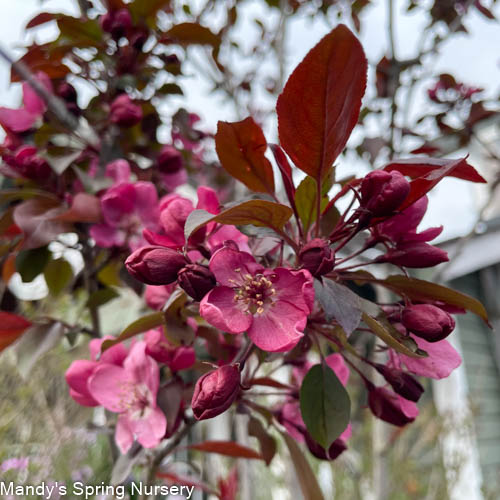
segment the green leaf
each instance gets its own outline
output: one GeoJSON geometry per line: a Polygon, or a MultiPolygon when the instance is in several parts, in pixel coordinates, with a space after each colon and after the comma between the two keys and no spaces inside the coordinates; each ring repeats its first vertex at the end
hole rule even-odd
{"type": "Polygon", "coordinates": [[[116,291],[111,288],[103,288],[92,293],[88,299],[86,305],[89,308],[95,308],[99,307],[116,298],[120,296],[116,291]]]}
{"type": "Polygon", "coordinates": [[[185,224],[185,236],[187,240],[191,234],[209,222],[216,222],[227,225],[253,225],[259,227],[268,227],[276,231],[280,231],[291,216],[293,212],[290,208],[284,205],[264,200],[250,200],[222,211],[217,215],[210,214],[204,210],[194,210],[188,217],[185,224]]]}
{"type": "Polygon", "coordinates": [[[118,337],[104,341],[102,345],[101,352],[103,352],[114,345],[146,331],[157,327],[163,325],[165,320],[163,312],[154,312],[154,313],[144,316],[133,322],[122,331],[118,337]]]}
{"type": "Polygon", "coordinates": [[[256,438],[259,442],[260,448],[260,452],[265,461],[266,465],[269,465],[273,458],[276,452],[277,447],[275,439],[267,432],[260,420],[254,417],[250,416],[248,423],[248,434],[256,438]]]}
{"type": "Polygon", "coordinates": [[[77,47],[99,46],[102,41],[102,31],[97,20],[76,18],[71,16],[66,16],[58,18],[57,22],[60,32],[60,37],[59,42],[66,41],[73,43],[77,47]]]}
{"type": "Polygon", "coordinates": [[[43,272],[46,266],[51,258],[52,254],[47,246],[32,249],[19,252],[16,258],[16,269],[21,276],[23,282],[30,282],[43,272]]]}
{"type": "MultiPolygon", "coordinates": [[[[295,194],[295,204],[305,232],[307,232],[311,226],[316,221],[317,215],[317,185],[315,179],[307,175],[301,182],[298,187],[295,194]]],[[[326,208],[329,200],[327,194],[332,185],[329,181],[331,177],[327,177],[322,184],[322,195],[320,208],[321,212],[326,208]]]]}
{"type": "Polygon", "coordinates": [[[177,346],[186,345],[190,345],[194,342],[195,332],[186,323],[184,315],[184,307],[187,300],[187,296],[183,290],[177,289],[170,296],[163,308],[165,319],[165,326],[164,333],[169,342],[177,346]]]}
{"type": "Polygon", "coordinates": [[[363,312],[362,316],[363,320],[374,334],[386,343],[388,346],[405,355],[414,358],[423,358],[428,356],[426,352],[419,349],[415,341],[409,337],[405,337],[389,323],[386,319],[381,317],[375,318],[363,312]]]}
{"type": "Polygon", "coordinates": [[[347,287],[343,285],[323,277],[322,281],[315,280],[314,285],[316,296],[324,310],[327,321],[334,319],[341,325],[347,335],[351,334],[358,326],[361,320],[361,298],[347,287]]]}
{"type": "Polygon", "coordinates": [[[159,94],[174,94],[183,95],[183,92],[180,86],[174,83],[167,83],[163,85],[156,91],[159,94]]]}
{"type": "Polygon", "coordinates": [[[328,449],[335,440],[339,437],[349,424],[350,414],[350,399],[344,387],[332,369],[323,363],[312,367],[304,378],[300,391],[300,405],[302,417],[307,429],[311,435],[323,448],[328,449]]]}
{"type": "Polygon", "coordinates": [[[59,295],[69,284],[73,276],[73,271],[71,265],[64,258],[59,258],[48,263],[44,270],[44,276],[48,287],[51,294],[55,296],[59,295]]]}
{"type": "Polygon", "coordinates": [[[288,448],[302,492],[305,500],[325,500],[318,482],[315,474],[312,470],[310,465],[301,449],[294,439],[285,432],[280,432],[288,448]]]}

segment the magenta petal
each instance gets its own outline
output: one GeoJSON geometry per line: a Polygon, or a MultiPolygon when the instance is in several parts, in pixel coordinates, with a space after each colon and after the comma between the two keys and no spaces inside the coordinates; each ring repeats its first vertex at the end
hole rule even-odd
{"type": "Polygon", "coordinates": [[[125,414],[120,414],[117,421],[115,432],[115,441],[122,454],[126,454],[132,445],[134,440],[133,432],[129,424],[129,420],[125,414]]]}
{"type": "Polygon", "coordinates": [[[219,286],[210,291],[200,302],[200,314],[206,321],[217,328],[230,333],[241,333],[247,330],[252,323],[252,316],[242,311],[234,299],[235,293],[233,289],[225,286],[219,286]]]}
{"type": "Polygon", "coordinates": [[[128,355],[124,363],[124,368],[133,378],[138,384],[145,384],[152,393],[155,398],[159,385],[159,369],[157,363],[150,357],[146,353],[147,344],[143,341],[139,341],[132,346],[128,355]]]}
{"type": "Polygon", "coordinates": [[[115,337],[108,335],[102,338],[90,340],[89,347],[91,358],[96,361],[98,357],[101,363],[107,363],[122,366],[125,359],[128,353],[127,349],[123,343],[116,344],[105,351],[101,354],[102,343],[106,340],[114,340],[115,337]]]}
{"type": "Polygon", "coordinates": [[[412,419],[414,419],[419,415],[419,411],[418,407],[415,402],[411,401],[408,400],[398,395],[397,396],[402,412],[408,417],[412,419]]]}
{"type": "Polygon", "coordinates": [[[152,223],[156,226],[159,222],[158,195],[155,187],[151,182],[141,181],[135,183],[134,186],[136,193],[136,210],[144,224],[152,223]]]}
{"type": "MultiPolygon", "coordinates": [[[[35,115],[40,116],[43,114],[47,107],[45,102],[34,90],[26,81],[23,85],[23,100],[24,108],[31,113],[35,115]]],[[[51,81],[47,74],[42,72],[38,72],[35,76],[39,83],[41,83],[51,94],[53,90],[51,81]]]]}
{"type": "Polygon", "coordinates": [[[151,408],[147,417],[135,420],[128,417],[128,424],[134,433],[139,443],[146,448],[152,448],[158,445],[161,441],[166,433],[167,421],[163,412],[158,408],[151,408]]]}
{"type": "Polygon", "coordinates": [[[341,382],[344,386],[347,384],[349,377],[350,373],[349,369],[346,364],[342,355],[338,353],[334,353],[325,358],[326,363],[335,373],[341,382]]]}
{"type": "Polygon", "coordinates": [[[212,189],[204,186],[200,186],[197,191],[198,201],[196,208],[199,209],[203,209],[213,214],[218,214],[220,205],[216,192],[212,189]]]}
{"type": "Polygon", "coordinates": [[[122,159],[118,159],[110,163],[106,166],[106,176],[112,178],[116,183],[127,182],[130,180],[131,170],[128,161],[122,159]]]}
{"type": "Polygon", "coordinates": [[[127,410],[126,402],[130,391],[133,387],[134,381],[131,376],[124,368],[109,364],[101,364],[96,369],[90,378],[88,384],[88,388],[91,395],[103,406],[107,409],[113,412],[120,413],[127,410]]]}
{"type": "Polygon", "coordinates": [[[315,295],[313,285],[313,280],[311,274],[306,270],[294,271],[284,268],[279,268],[265,273],[269,277],[273,283],[273,287],[276,289],[279,300],[288,302],[297,308],[302,310],[305,314],[309,314],[312,310],[314,303],[314,299],[315,295]]]}
{"type": "Polygon", "coordinates": [[[176,349],[173,354],[172,360],[170,361],[169,366],[172,371],[177,371],[187,369],[194,365],[196,359],[195,350],[191,347],[187,347],[181,346],[176,349]]]}
{"type": "MultiPolygon", "coordinates": [[[[239,231],[236,227],[228,225],[219,225],[216,231],[212,234],[208,240],[208,246],[212,251],[220,248],[225,241],[230,240],[234,241],[237,245],[240,251],[250,253],[251,251],[248,245],[248,237],[239,231]]],[[[207,229],[208,233],[210,233],[210,229],[207,229]]]]}
{"type": "Polygon", "coordinates": [[[210,261],[210,269],[214,274],[218,282],[222,285],[228,287],[235,287],[243,284],[244,281],[243,276],[249,274],[253,276],[258,273],[264,271],[261,265],[257,264],[253,256],[248,253],[239,251],[228,247],[223,247],[214,253],[210,261]]]}
{"type": "Polygon", "coordinates": [[[399,356],[402,362],[405,364],[409,371],[417,375],[428,377],[436,379],[440,379],[448,377],[452,371],[460,365],[462,360],[460,356],[457,352],[447,340],[442,340],[438,342],[430,343],[418,337],[411,335],[416,342],[419,348],[424,350],[430,355],[426,358],[422,358],[418,359],[405,356],[401,354],[399,356]]]}
{"type": "Polygon", "coordinates": [[[11,109],[3,107],[0,107],[0,124],[3,128],[15,133],[20,133],[29,130],[34,124],[38,117],[35,115],[24,109],[11,109]]]}
{"type": "Polygon", "coordinates": [[[96,224],[91,226],[90,231],[90,235],[95,241],[97,245],[103,248],[109,248],[113,246],[122,246],[125,242],[125,236],[124,232],[114,227],[104,224],[96,224]]]}
{"type": "Polygon", "coordinates": [[[307,319],[307,315],[300,310],[288,303],[280,301],[274,304],[274,309],[265,311],[262,315],[254,315],[252,323],[248,331],[248,335],[251,339],[260,349],[270,352],[283,352],[291,350],[299,341],[303,336],[302,332],[305,327],[307,319]]]}
{"type": "Polygon", "coordinates": [[[93,398],[88,388],[88,381],[98,366],[98,363],[94,361],[82,360],[76,360],[69,367],[65,374],[66,381],[71,389],[70,394],[79,404],[86,406],[97,406],[98,402],[93,398]]]}
{"type": "Polygon", "coordinates": [[[427,242],[432,240],[441,234],[444,228],[443,226],[436,227],[430,228],[419,233],[416,233],[412,235],[408,235],[404,238],[407,240],[410,239],[413,241],[427,242]]]}
{"type": "Polygon", "coordinates": [[[133,184],[124,183],[112,187],[102,196],[101,201],[102,212],[104,219],[109,225],[118,226],[124,215],[132,213],[134,211],[136,200],[136,192],[133,184]]]}

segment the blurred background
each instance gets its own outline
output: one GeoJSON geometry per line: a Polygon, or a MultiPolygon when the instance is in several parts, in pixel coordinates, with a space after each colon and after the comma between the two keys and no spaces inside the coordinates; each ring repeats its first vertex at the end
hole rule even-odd
{"type": "MultiPolygon", "coordinates": [[[[248,1],[171,1],[167,10],[158,13],[158,27],[193,19],[225,35],[220,54],[224,69],[212,65],[203,46],[178,51],[183,64],[181,95],[175,92],[157,101],[163,124],[157,129],[160,138],[170,135],[172,114],[181,107],[200,115],[199,128],[213,134],[218,120],[234,121],[251,114],[261,122],[271,143],[277,141],[275,102],[289,73],[324,34],[342,21],[357,31],[369,61],[369,81],[360,123],[338,163],[339,177],[367,172],[392,158],[417,153],[456,158],[470,154],[469,161],[489,182],[484,186],[447,178],[432,192],[423,227],[445,225],[439,243],[449,252],[451,260],[425,279],[439,280],[484,301],[494,327],[500,322],[500,295],[498,287],[500,256],[500,24],[500,5],[493,1],[410,0],[248,1]],[[228,28],[225,15],[231,7],[235,20],[228,28]]],[[[335,463],[312,462],[328,498],[375,500],[500,499],[500,332],[489,330],[471,315],[460,316],[452,341],[464,359],[463,365],[447,379],[433,383],[421,404],[421,416],[410,427],[398,430],[372,418],[359,403],[349,448],[335,463]]],[[[112,465],[108,437],[94,431],[104,416],[76,405],[70,398],[62,374],[73,359],[87,357],[86,345],[50,347],[50,338],[36,345],[25,345],[1,354],[0,419],[0,478],[26,482],[87,480],[109,482],[112,465]]],[[[88,3],[66,0],[0,2],[0,48],[14,60],[22,56],[27,45],[48,43],[58,37],[58,26],[52,21],[26,31],[26,24],[41,12],[61,12],[78,17],[88,3]]],[[[277,457],[269,467],[253,463],[240,466],[241,499],[296,499],[298,494],[291,468],[277,457]]],[[[104,332],[132,322],[142,304],[131,295],[113,302],[103,310],[104,332]]],[[[21,84],[11,82],[11,70],[7,60],[0,60],[0,106],[16,108],[21,101],[21,84]]],[[[43,277],[26,284],[15,274],[8,287],[25,300],[43,300],[47,293],[43,277]]],[[[84,110],[98,91],[75,74],[71,81],[78,90],[78,105],[84,110]]],[[[80,313],[76,297],[57,301],[58,314],[70,319],[80,313]]],[[[224,438],[226,415],[213,420],[203,431],[212,438],[224,438]]],[[[207,466],[214,478],[227,475],[229,467],[225,459],[209,459],[207,466]]],[[[91,17],[103,11],[103,6],[96,0],[89,11],[91,17]]],[[[77,252],[67,258],[75,268],[82,265],[77,252]]],[[[236,425],[235,432],[244,441],[253,440],[236,425]]]]}

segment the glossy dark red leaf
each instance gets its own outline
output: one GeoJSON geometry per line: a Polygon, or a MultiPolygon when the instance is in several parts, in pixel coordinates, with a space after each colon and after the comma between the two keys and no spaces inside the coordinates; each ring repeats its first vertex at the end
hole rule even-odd
{"type": "Polygon", "coordinates": [[[261,454],[250,448],[231,441],[205,441],[201,443],[190,445],[188,449],[194,449],[199,451],[215,453],[223,455],[238,458],[257,459],[264,460],[261,454]]]}
{"type": "Polygon", "coordinates": [[[32,324],[32,323],[23,317],[18,315],[3,311],[0,311],[0,351],[2,351],[20,337],[32,324]]]}
{"type": "Polygon", "coordinates": [[[329,171],[335,160],[344,148],[353,128],[357,122],[366,85],[367,62],[361,45],[352,32],[344,25],[340,25],[319,42],[306,56],[293,72],[278,100],[277,107],[280,143],[297,167],[316,179],[324,178],[329,171]]]}
{"type": "Polygon", "coordinates": [[[274,193],[274,178],[271,162],[264,156],[267,148],[267,143],[261,128],[250,116],[249,117],[239,122],[225,122],[219,121],[215,138],[217,154],[224,169],[235,178],[242,182],[250,189],[257,192],[274,193]]]}
{"type": "Polygon", "coordinates": [[[294,204],[295,206],[295,187],[293,181],[292,170],[287,158],[285,154],[279,145],[275,144],[269,144],[272,151],[277,165],[281,173],[284,186],[287,197],[292,207],[295,212],[294,204]]]}
{"type": "Polygon", "coordinates": [[[56,20],[58,16],[56,14],[47,12],[42,12],[37,15],[27,23],[26,28],[26,29],[33,28],[51,21],[56,20]]]}
{"type": "Polygon", "coordinates": [[[411,188],[410,193],[399,210],[405,209],[426,194],[445,177],[450,176],[474,182],[482,183],[487,182],[472,166],[468,164],[465,158],[455,160],[449,159],[424,158],[420,159],[415,159],[401,160],[391,163],[383,169],[389,171],[397,170],[413,179],[410,184],[411,188]]]}

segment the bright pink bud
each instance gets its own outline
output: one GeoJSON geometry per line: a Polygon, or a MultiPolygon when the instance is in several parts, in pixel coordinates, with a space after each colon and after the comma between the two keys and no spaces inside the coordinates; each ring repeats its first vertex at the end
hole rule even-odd
{"type": "Polygon", "coordinates": [[[240,389],[240,374],[239,367],[235,365],[225,365],[200,377],[196,384],[191,404],[195,418],[198,420],[202,420],[215,417],[228,409],[238,396],[240,389]]]}
{"type": "Polygon", "coordinates": [[[449,260],[447,252],[439,248],[424,242],[411,242],[398,244],[396,248],[390,250],[384,255],[378,259],[378,262],[386,262],[403,267],[416,268],[421,268],[432,267],[449,260]]]}
{"type": "Polygon", "coordinates": [[[299,258],[303,268],[308,270],[312,275],[318,277],[328,273],[333,269],[335,257],[333,252],[326,241],[317,237],[305,245],[301,250],[299,254],[299,258]]]}
{"type": "Polygon", "coordinates": [[[205,295],[215,287],[216,283],[216,279],[214,275],[207,267],[196,264],[189,264],[182,269],[181,269],[178,275],[178,282],[181,288],[191,297],[197,301],[201,301],[205,295]]]}
{"type": "Polygon", "coordinates": [[[183,165],[183,161],[181,153],[177,149],[170,145],[165,145],[158,156],[157,161],[158,168],[161,173],[170,174],[175,173],[182,169],[183,165]]]}
{"type": "Polygon", "coordinates": [[[438,307],[430,304],[417,304],[406,307],[403,311],[402,316],[402,324],[412,333],[417,336],[422,338],[428,342],[437,342],[447,337],[455,329],[455,321],[451,315],[438,307]]]}
{"type": "Polygon", "coordinates": [[[128,271],[133,277],[142,282],[151,285],[166,285],[176,281],[179,270],[186,265],[186,260],[184,256],[175,250],[168,248],[157,246],[145,246],[133,252],[126,260],[125,265],[128,271]]]}
{"type": "Polygon", "coordinates": [[[397,394],[383,387],[377,387],[373,386],[368,388],[369,392],[368,404],[373,414],[378,418],[384,421],[397,426],[403,426],[415,420],[416,416],[415,412],[405,410],[400,399],[397,394]]]}
{"type": "Polygon", "coordinates": [[[390,215],[398,208],[399,208],[408,195],[410,190],[410,184],[403,175],[397,171],[388,172],[381,170],[376,170],[366,175],[361,184],[361,207],[374,216],[386,216],[390,215]]]}
{"type": "Polygon", "coordinates": [[[111,105],[111,113],[110,118],[111,122],[124,127],[132,127],[141,121],[143,116],[141,107],[133,102],[127,94],[122,94],[113,101],[111,105]]]}

